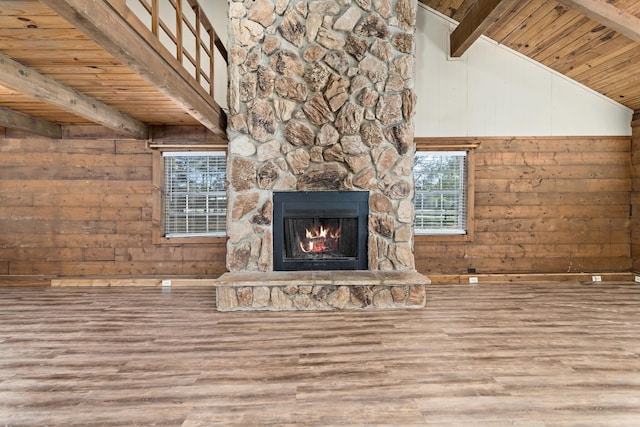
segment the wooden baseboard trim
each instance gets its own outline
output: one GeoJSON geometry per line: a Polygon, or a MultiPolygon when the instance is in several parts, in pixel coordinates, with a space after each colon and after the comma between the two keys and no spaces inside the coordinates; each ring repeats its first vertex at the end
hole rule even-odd
{"type": "Polygon", "coordinates": [[[505,283],[529,282],[533,281],[542,282],[593,282],[594,276],[599,276],[602,282],[612,281],[621,282],[634,282],[635,274],[632,272],[595,272],[591,273],[538,273],[516,274],[466,274],[462,275],[430,274],[424,273],[432,282],[431,286],[439,284],[505,283]]]}

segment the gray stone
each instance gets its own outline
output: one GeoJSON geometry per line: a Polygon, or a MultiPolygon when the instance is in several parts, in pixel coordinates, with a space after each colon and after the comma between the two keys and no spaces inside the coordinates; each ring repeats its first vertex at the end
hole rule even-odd
{"type": "Polygon", "coordinates": [[[254,192],[238,194],[233,202],[232,215],[232,220],[237,221],[256,208],[259,201],[259,193],[254,192]]]}
{"type": "Polygon", "coordinates": [[[264,142],[272,138],[275,133],[275,117],[274,112],[270,104],[263,100],[256,100],[248,109],[248,130],[252,137],[259,141],[264,142]]]}
{"type": "Polygon", "coordinates": [[[254,154],[256,151],[255,145],[245,136],[240,136],[233,139],[231,144],[229,144],[229,152],[233,154],[237,154],[243,157],[248,157],[254,154]]]}
{"type": "Polygon", "coordinates": [[[234,157],[231,163],[230,185],[237,191],[242,191],[252,189],[254,188],[256,179],[256,166],[254,162],[248,159],[238,157],[234,157]]]}
{"type": "Polygon", "coordinates": [[[314,142],[314,133],[312,129],[304,123],[299,121],[291,120],[285,127],[284,131],[284,135],[287,141],[293,145],[297,147],[308,145],[312,145],[314,142]]]}

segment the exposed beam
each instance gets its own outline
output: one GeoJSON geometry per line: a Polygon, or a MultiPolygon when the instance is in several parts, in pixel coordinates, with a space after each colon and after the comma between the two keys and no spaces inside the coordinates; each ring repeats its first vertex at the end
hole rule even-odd
{"type": "Polygon", "coordinates": [[[589,18],[635,41],[640,43],[640,18],[639,18],[612,5],[606,0],[556,0],[560,3],[583,14],[589,18]]]}
{"type": "Polygon", "coordinates": [[[214,133],[221,135],[226,134],[224,114],[205,90],[196,86],[184,68],[175,58],[160,54],[161,43],[155,38],[146,39],[137,32],[133,25],[139,20],[134,16],[130,16],[131,24],[105,0],[41,0],[49,7],[125,65],[159,90],[189,114],[214,133]]]}
{"type": "Polygon", "coordinates": [[[61,125],[41,119],[4,107],[0,107],[0,126],[10,128],[24,130],[32,133],[51,138],[58,139],[62,138],[62,129],[61,125]]]}
{"type": "Polygon", "coordinates": [[[450,53],[451,57],[459,57],[505,12],[508,7],[512,5],[513,0],[478,0],[476,4],[471,8],[457,27],[450,36],[450,53]]]}
{"type": "Polygon", "coordinates": [[[146,139],[148,135],[148,130],[145,124],[120,112],[116,109],[107,105],[37,71],[19,63],[5,55],[0,53],[0,85],[12,90],[32,97],[44,102],[55,105],[67,111],[110,128],[129,134],[141,139],[146,139]]]}

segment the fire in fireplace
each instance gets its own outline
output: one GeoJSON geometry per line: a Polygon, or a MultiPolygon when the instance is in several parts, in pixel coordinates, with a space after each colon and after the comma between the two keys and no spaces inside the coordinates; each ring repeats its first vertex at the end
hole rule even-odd
{"type": "Polygon", "coordinates": [[[367,242],[368,192],[330,192],[277,192],[273,194],[274,212],[273,234],[274,242],[274,271],[304,270],[367,270],[367,242]]]}

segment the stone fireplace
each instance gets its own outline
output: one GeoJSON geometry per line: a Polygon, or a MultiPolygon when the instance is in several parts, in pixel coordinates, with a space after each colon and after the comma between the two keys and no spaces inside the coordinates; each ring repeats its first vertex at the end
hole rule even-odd
{"type": "MultiPolygon", "coordinates": [[[[229,75],[228,230],[227,267],[230,272],[267,272],[285,269],[273,258],[287,251],[286,243],[275,243],[275,232],[287,234],[287,227],[310,226],[334,227],[348,224],[349,220],[330,221],[307,218],[303,215],[285,225],[280,215],[274,219],[274,203],[285,193],[354,193],[365,197],[368,208],[365,237],[366,247],[365,265],[360,264],[355,269],[374,271],[413,271],[413,169],[414,61],[414,34],[417,0],[256,0],[251,2],[230,0],[229,75]]],[[[298,253],[313,268],[314,260],[325,257],[352,257],[347,246],[337,249],[332,246],[340,244],[335,237],[323,240],[313,231],[298,253]]],[[[343,269],[329,264],[328,269],[343,269]]]]}

